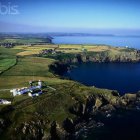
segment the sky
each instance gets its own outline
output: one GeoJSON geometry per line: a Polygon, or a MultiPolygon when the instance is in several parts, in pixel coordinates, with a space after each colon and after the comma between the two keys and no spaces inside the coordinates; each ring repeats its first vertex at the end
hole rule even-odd
{"type": "Polygon", "coordinates": [[[140,0],[0,0],[0,32],[70,32],[103,33],[101,32],[107,33],[122,34],[120,33],[131,34],[140,34],[140,0]]]}

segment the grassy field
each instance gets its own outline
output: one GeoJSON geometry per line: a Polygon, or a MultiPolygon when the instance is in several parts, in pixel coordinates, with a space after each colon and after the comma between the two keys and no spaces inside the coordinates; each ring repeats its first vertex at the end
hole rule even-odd
{"type": "Polygon", "coordinates": [[[16,63],[16,53],[17,53],[22,50],[16,50],[8,49],[0,47],[0,73],[1,73],[6,70],[15,65],[16,63]]]}
{"type": "Polygon", "coordinates": [[[11,67],[16,64],[16,59],[15,58],[11,59],[13,58],[9,59],[1,59],[0,62],[0,73],[1,73],[11,67]]]}
{"type": "MultiPolygon", "coordinates": [[[[39,80],[45,81],[48,85],[54,85],[62,83],[69,82],[66,80],[62,80],[58,78],[54,78],[56,77],[50,72],[49,71],[49,65],[53,63],[56,60],[45,58],[37,57],[33,57],[31,52],[27,57],[27,55],[23,56],[20,56],[19,53],[26,53],[26,49],[29,50],[34,53],[35,53],[37,49],[39,51],[45,48],[50,48],[51,46],[47,45],[49,46],[38,46],[32,47],[18,46],[14,48],[10,49],[8,49],[0,47],[0,71],[3,72],[5,72],[0,75],[0,98],[9,99],[13,99],[10,93],[10,88],[11,89],[15,88],[19,88],[29,86],[29,81],[32,80],[38,81],[39,80]],[[5,90],[5,89],[9,89],[9,90],[5,90]]],[[[53,44],[52,47],[54,47],[53,44]]]]}
{"type": "Polygon", "coordinates": [[[16,65],[9,70],[7,71],[3,74],[1,75],[6,76],[53,76],[49,71],[48,65],[50,65],[53,61],[54,60],[44,58],[34,57],[24,57],[22,58],[18,58],[18,61],[16,65]]]}

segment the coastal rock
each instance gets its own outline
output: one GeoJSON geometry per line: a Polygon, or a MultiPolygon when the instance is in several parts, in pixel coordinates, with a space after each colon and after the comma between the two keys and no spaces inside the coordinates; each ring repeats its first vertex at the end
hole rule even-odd
{"type": "Polygon", "coordinates": [[[59,140],[60,139],[57,131],[57,125],[56,121],[53,121],[51,125],[50,132],[50,136],[49,140],[59,140]]]}
{"type": "Polygon", "coordinates": [[[61,75],[65,72],[67,72],[70,67],[70,65],[68,63],[56,62],[55,63],[50,65],[49,67],[51,71],[57,74],[61,75]]]}
{"type": "Polygon", "coordinates": [[[72,106],[69,110],[72,114],[74,114],[78,116],[83,116],[85,112],[85,104],[80,103],[76,103],[76,104],[72,106]]]}
{"type": "Polygon", "coordinates": [[[2,133],[6,126],[5,121],[4,119],[0,118],[0,135],[2,133]]]}
{"type": "Polygon", "coordinates": [[[113,105],[109,104],[106,105],[102,107],[101,107],[100,111],[102,111],[106,113],[112,113],[110,112],[115,111],[115,109],[113,105]]]}
{"type": "MultiPolygon", "coordinates": [[[[17,136],[16,140],[17,139],[32,140],[32,139],[37,140],[41,140],[44,135],[44,131],[43,126],[44,126],[42,122],[39,120],[35,122],[35,121],[26,122],[22,123],[19,127],[15,128],[15,133],[17,136]]],[[[13,135],[12,137],[14,137],[13,135]]]]}
{"type": "Polygon", "coordinates": [[[126,94],[122,97],[125,99],[129,102],[132,102],[136,101],[137,95],[135,94],[126,94]]]}
{"type": "Polygon", "coordinates": [[[85,108],[84,117],[87,118],[91,115],[89,114],[92,114],[94,110],[96,101],[96,98],[93,96],[89,96],[86,101],[85,108]]]}
{"type": "Polygon", "coordinates": [[[102,105],[102,101],[98,98],[97,97],[95,104],[95,109],[97,109],[102,105]]]}
{"type": "Polygon", "coordinates": [[[114,90],[113,92],[112,90],[112,95],[115,96],[120,97],[119,92],[114,90]]]}
{"type": "Polygon", "coordinates": [[[3,127],[5,127],[5,123],[4,119],[0,118],[0,128],[3,127]]]}
{"type": "Polygon", "coordinates": [[[66,118],[63,122],[63,127],[66,131],[66,132],[70,133],[74,133],[75,131],[74,123],[72,119],[66,118]]]}
{"type": "Polygon", "coordinates": [[[69,140],[71,139],[69,139],[70,135],[70,134],[63,128],[62,129],[63,125],[64,125],[64,127],[65,127],[69,130],[70,130],[67,125],[68,122],[68,124],[71,124],[72,120],[70,119],[69,119],[67,123],[66,123],[66,124],[65,126],[64,123],[64,121],[62,126],[61,128],[59,125],[56,121],[53,121],[51,124],[50,130],[50,134],[48,138],[46,139],[49,140],[47,139],[52,140],[67,140],[65,139],[69,140]]]}
{"type": "Polygon", "coordinates": [[[126,107],[127,103],[127,101],[121,97],[122,98],[117,99],[115,104],[113,105],[118,108],[126,107]]]}
{"type": "Polygon", "coordinates": [[[132,103],[136,102],[137,98],[137,95],[135,94],[125,94],[125,95],[119,98],[118,99],[116,105],[119,107],[125,107],[130,104],[134,104],[132,103]]]}

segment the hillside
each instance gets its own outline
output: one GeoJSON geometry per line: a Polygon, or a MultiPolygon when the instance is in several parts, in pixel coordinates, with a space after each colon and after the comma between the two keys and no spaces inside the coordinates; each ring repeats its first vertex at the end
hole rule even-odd
{"type": "MultiPolygon", "coordinates": [[[[128,57],[133,61],[139,61],[139,53],[136,49],[122,48],[113,48],[109,46],[90,46],[68,45],[37,45],[33,46],[17,46],[11,49],[0,47],[0,99],[5,99],[13,102],[11,105],[0,105],[0,138],[10,140],[8,139],[17,140],[22,139],[26,140],[30,140],[34,139],[39,140],[48,139],[52,140],[63,139],[86,139],[85,136],[89,134],[91,130],[95,130],[99,129],[99,134],[102,134],[102,129],[108,119],[108,116],[111,116],[111,119],[119,114],[123,116],[125,112],[135,109],[139,116],[138,108],[140,99],[139,93],[135,94],[130,94],[120,97],[118,91],[113,91],[106,89],[100,89],[92,87],[88,87],[74,81],[63,79],[56,73],[52,73],[53,69],[50,69],[53,65],[56,70],[60,69],[58,63],[68,63],[70,58],[74,59],[70,62],[79,62],[77,56],[81,56],[89,55],[97,59],[101,54],[109,56],[113,59],[116,56],[128,57]],[[29,81],[31,80],[36,81],[40,80],[44,82],[46,86],[42,89],[44,93],[38,97],[31,98],[26,94],[21,95],[13,97],[9,90],[14,88],[29,87],[29,81]],[[52,53],[52,51],[46,51],[51,49],[54,50],[55,48],[55,53],[52,53]],[[46,53],[41,53],[45,50],[46,53]],[[77,60],[74,61],[75,57],[77,60]]],[[[81,57],[81,59],[85,60],[81,57]]]]}

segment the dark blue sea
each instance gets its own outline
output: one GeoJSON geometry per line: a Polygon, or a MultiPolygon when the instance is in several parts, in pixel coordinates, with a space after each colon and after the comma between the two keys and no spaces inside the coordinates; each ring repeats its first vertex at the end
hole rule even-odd
{"type": "Polygon", "coordinates": [[[110,89],[119,91],[119,92],[121,95],[125,93],[134,93],[140,90],[140,63],[81,63],[83,64],[78,64],[76,68],[74,68],[70,71],[64,74],[66,76],[72,79],[89,86],[94,86],[100,88],[110,89]]]}
{"type": "Polygon", "coordinates": [[[128,46],[128,47],[140,49],[140,36],[61,36],[57,37],[59,36],[54,36],[53,42],[57,44],[102,44],[115,46],[122,47],[128,46]]]}

